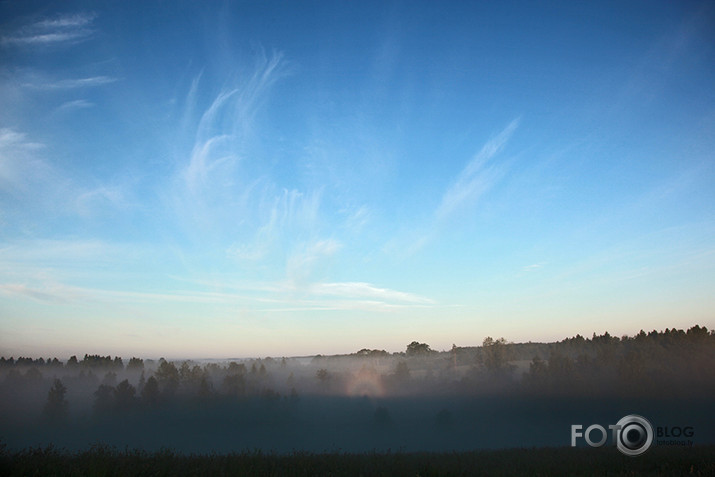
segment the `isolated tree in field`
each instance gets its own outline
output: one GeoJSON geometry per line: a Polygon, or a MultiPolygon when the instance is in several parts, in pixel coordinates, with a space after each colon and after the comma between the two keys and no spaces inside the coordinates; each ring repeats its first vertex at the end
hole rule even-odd
{"type": "Polygon", "coordinates": [[[44,408],[44,415],[45,419],[53,423],[57,423],[61,422],[67,418],[68,410],[68,404],[65,398],[66,388],[59,379],[55,379],[48,393],[47,403],[44,408]]]}

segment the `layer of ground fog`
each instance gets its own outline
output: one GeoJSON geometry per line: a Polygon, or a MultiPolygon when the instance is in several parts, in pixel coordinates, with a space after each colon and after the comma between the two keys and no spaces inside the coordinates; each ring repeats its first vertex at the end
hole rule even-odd
{"type": "Polygon", "coordinates": [[[412,342],[400,353],[364,349],[350,355],[210,361],[155,361],[95,355],[67,359],[0,358],[0,441],[12,452],[36,446],[54,445],[72,450],[83,450],[95,443],[153,451],[168,447],[181,452],[229,452],[258,449],[277,452],[466,451],[476,449],[570,445],[571,425],[612,424],[627,414],[642,414],[658,429],[693,429],[688,439],[696,446],[715,443],[715,415],[711,411],[715,390],[715,333],[697,325],[685,331],[674,329],[619,338],[606,334],[589,338],[578,336],[555,343],[514,343],[486,338],[481,346],[433,351],[428,344],[412,342]]]}

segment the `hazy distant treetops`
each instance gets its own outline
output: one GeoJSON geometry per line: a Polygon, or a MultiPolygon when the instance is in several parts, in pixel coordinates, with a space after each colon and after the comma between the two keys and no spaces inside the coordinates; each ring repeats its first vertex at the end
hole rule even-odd
{"type": "Polygon", "coordinates": [[[391,354],[384,350],[370,349],[364,348],[354,353],[354,356],[361,357],[376,358],[383,357],[387,357],[391,354]]]}
{"type": "Polygon", "coordinates": [[[406,352],[406,356],[410,357],[419,356],[428,356],[434,352],[427,343],[421,343],[414,341],[407,345],[406,352]]]}
{"type": "Polygon", "coordinates": [[[480,358],[480,362],[490,373],[503,373],[512,371],[514,366],[509,363],[513,358],[513,353],[507,342],[503,337],[496,340],[490,337],[486,337],[483,342],[482,347],[482,352],[480,358]]]}
{"type": "MultiPolygon", "coordinates": [[[[594,333],[591,339],[578,335],[553,343],[508,343],[504,338],[494,339],[490,337],[485,338],[481,346],[454,346],[449,352],[461,357],[471,354],[475,355],[478,350],[489,350],[490,356],[484,356],[483,364],[488,367],[493,366],[506,358],[496,353],[506,352],[507,347],[511,355],[506,357],[507,360],[531,359],[535,350],[541,359],[547,359],[552,349],[558,349],[564,354],[574,357],[580,352],[586,351],[590,354],[595,354],[605,346],[635,343],[642,345],[666,347],[688,343],[712,343],[715,338],[715,330],[709,330],[705,327],[696,325],[687,330],[667,329],[660,332],[655,330],[648,332],[642,330],[634,336],[615,337],[606,332],[600,336],[594,333]]],[[[117,357],[85,354],[82,360],[78,360],[76,356],[71,356],[64,365],[58,358],[0,357],[0,366],[72,368],[79,367],[109,370],[143,371],[148,360],[132,357],[125,367],[121,357],[117,357]]],[[[399,355],[410,357],[418,357],[441,353],[431,349],[430,345],[414,341],[408,344],[404,353],[390,353],[384,350],[364,348],[352,354],[340,356],[383,358],[399,355]]],[[[159,362],[159,367],[165,366],[158,374],[169,373],[172,377],[175,373],[171,366],[179,373],[176,367],[162,358],[159,362]]],[[[272,366],[278,361],[270,357],[265,359],[264,370],[266,364],[272,366]]],[[[316,355],[315,360],[333,358],[330,356],[316,355]]],[[[286,357],[280,360],[280,366],[286,366],[286,357]]],[[[209,370],[219,365],[215,363],[208,363],[209,370]]],[[[241,366],[245,369],[245,364],[233,362],[232,366],[241,366]]],[[[260,372],[260,362],[255,372],[260,372]]]]}
{"type": "Polygon", "coordinates": [[[342,430],[359,424],[376,433],[402,432],[410,406],[425,406],[419,414],[409,414],[426,427],[425,436],[441,432],[447,435],[471,419],[479,423],[484,411],[450,403],[500,402],[507,398],[527,402],[535,396],[554,402],[587,396],[613,402],[630,396],[640,400],[670,398],[707,402],[715,393],[715,335],[704,327],[696,326],[684,331],[672,329],[619,337],[606,333],[586,338],[578,335],[555,343],[509,343],[506,339],[486,337],[480,347],[453,347],[448,351],[436,352],[427,343],[411,342],[404,352],[391,354],[381,350],[363,349],[354,354],[306,359],[254,359],[206,362],[131,359],[122,367],[122,358],[88,354],[82,359],[70,359],[64,364],[55,359],[0,358],[0,422],[17,421],[19,432],[38,423],[56,434],[71,429],[81,433],[88,429],[142,429],[170,434],[182,422],[203,429],[207,437],[216,427],[229,430],[241,429],[245,436],[255,431],[280,433],[288,429],[318,426],[326,411],[342,430]]]}
{"type": "Polygon", "coordinates": [[[171,402],[258,399],[273,401],[282,397],[296,403],[300,394],[349,394],[385,395],[411,393],[482,393],[522,392],[531,394],[638,395],[715,392],[715,333],[697,325],[687,330],[641,331],[633,337],[616,337],[606,333],[588,338],[579,335],[553,343],[509,343],[503,338],[485,338],[481,347],[454,347],[448,352],[435,352],[427,343],[411,342],[404,353],[391,354],[383,350],[362,349],[351,355],[315,358],[310,366],[291,359],[266,359],[199,364],[186,361],[176,363],[161,359],[155,363],[132,357],[125,367],[121,357],[86,355],[80,361],[73,355],[64,365],[58,359],[0,358],[0,390],[31,396],[47,396],[42,413],[48,419],[61,422],[76,400],[90,403],[95,413],[123,412],[140,407],[151,408],[171,402]]]}

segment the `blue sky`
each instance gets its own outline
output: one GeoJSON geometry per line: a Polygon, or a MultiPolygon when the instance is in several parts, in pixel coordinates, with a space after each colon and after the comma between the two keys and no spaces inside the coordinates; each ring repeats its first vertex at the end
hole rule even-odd
{"type": "Polygon", "coordinates": [[[632,334],[643,329],[715,324],[715,10],[710,2],[396,2],[3,2],[0,8],[0,354],[44,356],[95,353],[159,357],[229,357],[353,352],[365,347],[399,351],[414,339],[438,349],[478,344],[487,334],[515,341],[543,341],[590,333],[632,334]]]}

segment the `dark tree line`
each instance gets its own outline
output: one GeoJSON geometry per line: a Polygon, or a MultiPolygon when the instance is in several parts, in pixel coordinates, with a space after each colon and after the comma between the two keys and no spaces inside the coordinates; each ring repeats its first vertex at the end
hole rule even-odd
{"type": "Polygon", "coordinates": [[[619,338],[606,333],[588,339],[579,335],[548,345],[533,356],[527,372],[523,376],[523,385],[529,392],[553,394],[602,395],[626,396],[631,395],[663,396],[696,393],[705,394],[715,391],[715,333],[696,325],[687,330],[668,329],[664,331],[640,332],[632,337],[626,336],[619,338]]]}
{"type": "Polygon", "coordinates": [[[86,355],[79,361],[74,355],[64,364],[57,359],[0,358],[1,386],[4,390],[23,389],[33,393],[47,393],[42,413],[47,422],[60,423],[68,417],[68,389],[93,389],[90,397],[95,414],[120,413],[139,408],[149,409],[175,402],[229,402],[249,398],[298,402],[298,390],[311,389],[316,393],[345,389],[345,384],[357,375],[382,387],[387,391],[479,393],[513,391],[534,395],[642,396],[715,395],[715,333],[697,325],[686,330],[670,329],[620,337],[606,333],[588,338],[579,335],[553,343],[509,343],[503,338],[485,338],[481,347],[465,348],[454,346],[450,351],[438,352],[425,343],[411,342],[405,352],[391,355],[382,350],[363,349],[342,359],[356,359],[362,366],[358,372],[330,366],[339,357],[315,357],[313,372],[296,379],[286,360],[271,359],[199,365],[188,361],[178,364],[162,359],[146,368],[143,360],[133,357],[125,365],[121,357],[86,355]],[[50,387],[43,377],[43,372],[53,377],[50,387]],[[375,367],[375,363],[381,363],[380,372],[375,367]]]}
{"type": "Polygon", "coordinates": [[[71,356],[65,364],[57,358],[49,358],[46,360],[42,358],[34,359],[25,357],[11,358],[0,357],[0,368],[17,366],[20,367],[26,366],[39,367],[62,368],[74,369],[79,367],[84,368],[97,368],[117,370],[125,370],[129,371],[136,370],[140,371],[144,369],[144,360],[134,357],[130,359],[126,368],[121,357],[116,357],[85,354],[83,360],[78,360],[76,356],[71,356]]]}

